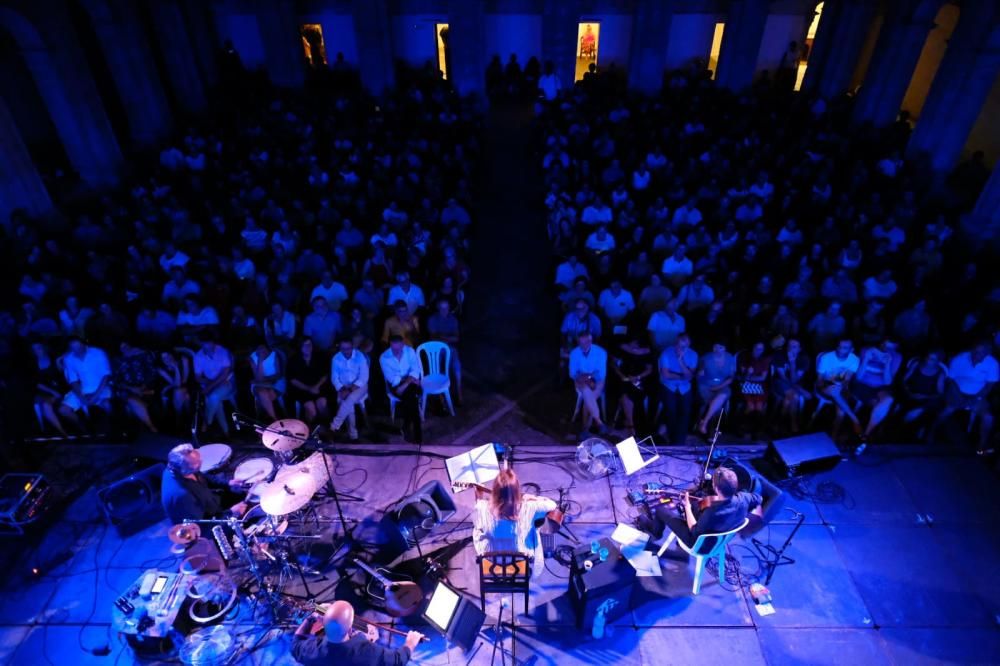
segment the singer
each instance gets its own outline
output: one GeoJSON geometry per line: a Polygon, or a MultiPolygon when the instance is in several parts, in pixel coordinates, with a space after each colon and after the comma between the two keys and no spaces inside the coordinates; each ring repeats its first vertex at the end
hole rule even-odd
{"type": "Polygon", "coordinates": [[[179,524],[186,520],[199,520],[231,514],[240,517],[245,513],[248,507],[245,501],[236,501],[238,492],[245,488],[242,483],[234,480],[228,481],[217,475],[207,475],[201,472],[201,453],[190,444],[181,444],[173,448],[168,455],[167,466],[162,476],[161,499],[164,510],[173,524],[179,524]],[[234,502],[228,511],[221,508],[234,502]]]}

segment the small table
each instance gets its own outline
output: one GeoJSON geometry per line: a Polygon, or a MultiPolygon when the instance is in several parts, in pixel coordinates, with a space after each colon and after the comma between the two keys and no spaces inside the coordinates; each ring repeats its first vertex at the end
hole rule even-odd
{"type": "Polygon", "coordinates": [[[591,552],[590,543],[580,547],[574,551],[570,569],[569,584],[569,595],[576,615],[577,627],[587,631],[592,629],[595,617],[603,606],[605,622],[609,623],[621,617],[631,610],[631,600],[636,570],[623,556],[617,543],[606,537],[599,540],[600,546],[609,550],[607,561],[601,562],[598,555],[591,552]],[[593,561],[593,566],[589,571],[584,568],[587,560],[593,561]]]}

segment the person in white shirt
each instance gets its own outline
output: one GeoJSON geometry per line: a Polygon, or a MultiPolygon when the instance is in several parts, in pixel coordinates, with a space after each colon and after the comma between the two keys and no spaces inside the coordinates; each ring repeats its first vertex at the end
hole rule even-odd
{"type": "Polygon", "coordinates": [[[70,390],[63,398],[59,410],[61,414],[71,421],[76,419],[76,412],[81,410],[86,411],[96,407],[110,414],[112,393],[111,384],[112,374],[108,356],[103,350],[86,345],[79,337],[69,337],[68,352],[63,358],[63,371],[70,390]]]}
{"type": "Polygon", "coordinates": [[[897,285],[892,278],[892,272],[888,269],[884,269],[878,275],[867,278],[863,283],[863,297],[865,301],[877,300],[887,301],[897,292],[897,285]]]}
{"type": "Polygon", "coordinates": [[[615,239],[607,230],[606,225],[600,225],[597,230],[589,235],[585,243],[586,248],[592,252],[600,254],[614,250],[616,245],[615,239]]]}
{"type": "Polygon", "coordinates": [[[189,261],[189,257],[184,253],[178,250],[173,243],[168,242],[165,246],[164,251],[159,258],[159,263],[162,269],[166,272],[170,272],[172,268],[177,267],[184,269],[189,261]]]}
{"type": "Polygon", "coordinates": [[[412,437],[407,440],[418,444],[422,443],[422,427],[419,409],[419,402],[422,391],[420,384],[423,373],[420,361],[413,347],[404,344],[402,336],[392,334],[389,338],[389,348],[380,356],[379,360],[383,375],[393,396],[399,399],[400,403],[404,437],[408,436],[408,429],[412,427],[412,437]]]}
{"type": "Polygon", "coordinates": [[[539,78],[538,87],[546,101],[554,101],[558,96],[561,89],[561,81],[554,71],[554,67],[552,61],[546,61],[543,75],[539,78]]]}
{"type": "Polygon", "coordinates": [[[613,213],[610,207],[597,197],[590,205],[586,206],[581,217],[581,221],[585,224],[590,225],[598,225],[602,224],[607,225],[611,223],[613,219],[613,213]]]}
{"type": "Polygon", "coordinates": [[[818,392],[832,401],[837,409],[834,425],[834,434],[838,432],[844,416],[852,422],[856,434],[861,434],[861,423],[849,403],[848,388],[852,378],[857,372],[860,366],[860,358],[853,353],[853,343],[847,339],[839,341],[835,350],[820,354],[817,359],[817,378],[816,387],[818,392]]]}
{"type": "Polygon", "coordinates": [[[683,283],[693,272],[693,264],[686,254],[687,247],[683,244],[679,244],[675,249],[672,255],[668,257],[664,260],[661,268],[661,272],[667,281],[677,286],[683,283]]]}
{"type": "Polygon", "coordinates": [[[200,423],[203,432],[209,423],[216,422],[228,437],[228,422],[222,408],[224,400],[233,400],[235,391],[231,352],[216,344],[213,335],[203,336],[201,347],[194,357],[194,374],[204,400],[204,416],[200,423]]]}
{"type": "Polygon", "coordinates": [[[571,289],[577,278],[582,277],[589,279],[588,269],[585,265],[579,262],[576,256],[570,255],[567,260],[557,266],[555,283],[565,289],[571,289]]]}
{"type": "Polygon", "coordinates": [[[238,247],[234,247],[232,251],[232,269],[238,280],[242,281],[251,280],[255,277],[256,270],[253,262],[245,256],[242,249],[238,247]]]}
{"type": "Polygon", "coordinates": [[[603,290],[598,299],[598,308],[612,325],[619,323],[627,317],[635,308],[635,302],[631,293],[623,289],[620,279],[613,279],[609,288],[603,290]]]}
{"type": "Polygon", "coordinates": [[[331,429],[336,433],[347,421],[350,441],[358,441],[358,433],[356,425],[355,405],[368,396],[369,366],[367,358],[360,352],[354,349],[352,339],[342,339],[339,344],[339,351],[334,356],[331,363],[331,381],[338,397],[338,407],[337,412],[331,423],[331,429]]]}
{"type": "Polygon", "coordinates": [[[948,380],[945,391],[946,405],[937,418],[932,429],[932,437],[940,427],[956,410],[966,410],[979,417],[980,440],[977,452],[982,455],[990,452],[988,445],[993,424],[993,416],[990,409],[989,396],[994,387],[1000,379],[1000,367],[997,360],[990,352],[990,343],[985,341],[977,344],[970,350],[959,354],[954,357],[948,367],[948,380]]]}
{"type": "Polygon", "coordinates": [[[684,317],[677,313],[677,300],[670,297],[666,302],[663,309],[655,312],[651,316],[647,325],[652,347],[658,352],[675,343],[678,336],[686,331],[686,323],[684,317]]]}
{"type": "Polygon", "coordinates": [[[584,405],[584,427],[581,435],[585,436],[593,424],[597,426],[600,433],[607,433],[607,426],[603,423],[598,402],[604,390],[607,370],[607,353],[603,348],[593,343],[592,335],[588,332],[582,332],[578,338],[578,346],[571,351],[569,357],[569,376],[574,381],[576,390],[584,405]]]}
{"type": "Polygon", "coordinates": [[[422,289],[418,286],[410,282],[410,275],[406,272],[401,272],[397,274],[397,284],[390,289],[387,298],[387,303],[395,303],[399,301],[404,301],[411,315],[415,315],[418,309],[425,306],[425,298],[422,289]]]}
{"type": "Polygon", "coordinates": [[[271,314],[264,320],[264,335],[269,346],[276,349],[287,348],[296,335],[296,320],[294,315],[285,309],[281,303],[275,301],[271,306],[271,314]]]}
{"type": "Polygon", "coordinates": [[[334,280],[332,273],[329,271],[324,271],[321,279],[321,283],[313,288],[310,297],[310,302],[314,301],[318,296],[324,298],[330,309],[334,311],[339,311],[341,306],[349,297],[347,290],[343,284],[334,280]]]}
{"type": "Polygon", "coordinates": [[[774,188],[772,184],[768,181],[766,172],[761,172],[758,177],[755,183],[750,186],[749,193],[764,201],[768,201],[773,194],[774,188]]]}
{"type": "Polygon", "coordinates": [[[247,360],[251,371],[251,389],[260,408],[272,422],[278,418],[273,405],[286,391],[287,385],[283,357],[275,350],[261,342],[247,360]]]}
{"type": "Polygon", "coordinates": [[[694,199],[689,199],[687,203],[677,208],[673,216],[672,222],[675,227],[690,226],[695,226],[701,223],[702,219],[702,215],[700,211],[696,206],[694,199]]]}

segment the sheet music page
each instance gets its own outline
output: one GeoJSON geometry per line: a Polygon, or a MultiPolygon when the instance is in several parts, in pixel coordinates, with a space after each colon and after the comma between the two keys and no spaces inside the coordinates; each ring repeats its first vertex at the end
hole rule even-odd
{"type": "MultiPolygon", "coordinates": [[[[446,460],[446,465],[451,483],[460,482],[483,484],[493,480],[499,474],[499,465],[493,445],[489,443],[453,457],[446,460]]],[[[460,492],[468,489],[456,489],[455,492],[460,492]]]]}

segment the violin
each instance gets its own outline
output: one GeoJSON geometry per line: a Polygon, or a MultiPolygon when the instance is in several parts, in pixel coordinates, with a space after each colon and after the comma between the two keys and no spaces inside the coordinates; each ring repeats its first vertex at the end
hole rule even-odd
{"type": "MultiPolygon", "coordinates": [[[[644,494],[656,496],[668,496],[679,501],[683,500],[685,491],[680,491],[673,489],[643,489],[644,494]]],[[[697,506],[700,511],[707,509],[719,498],[715,495],[703,496],[693,496],[689,494],[688,496],[691,501],[693,506],[697,506]]]]}

